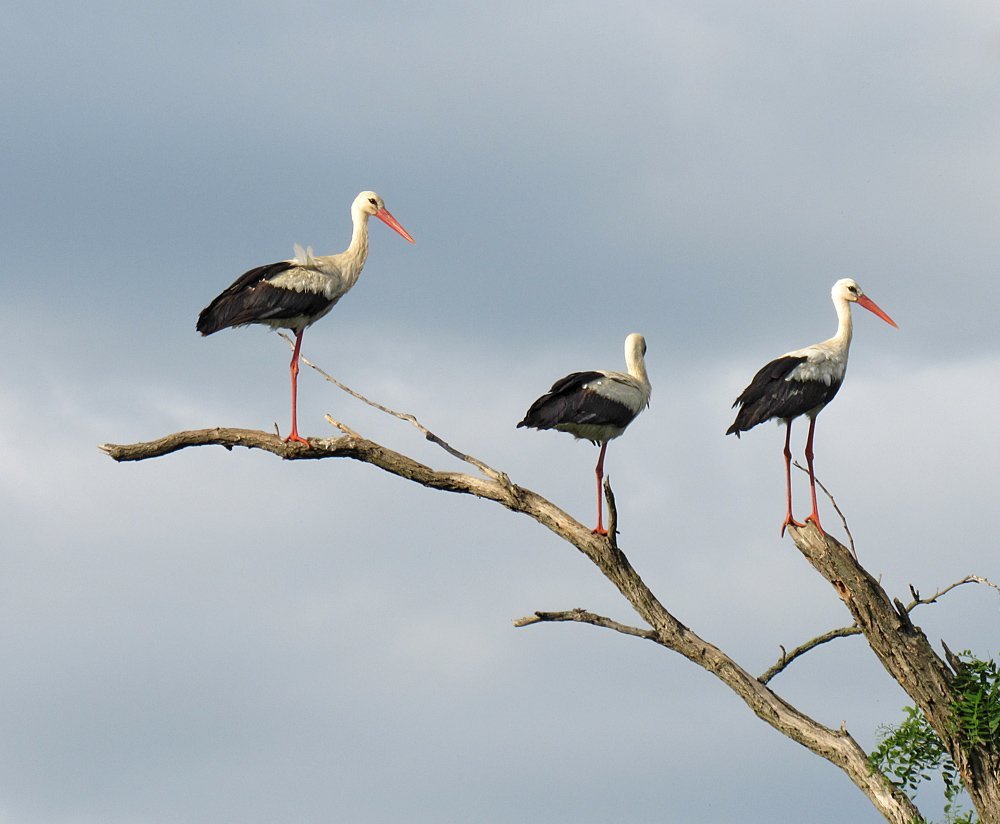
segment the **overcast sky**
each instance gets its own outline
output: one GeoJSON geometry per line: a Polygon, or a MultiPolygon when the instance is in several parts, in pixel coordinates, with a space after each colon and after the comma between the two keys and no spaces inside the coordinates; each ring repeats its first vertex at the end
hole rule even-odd
{"type": "MultiPolygon", "coordinates": [[[[441,436],[592,523],[594,447],[558,433],[514,430],[529,403],[569,370],[622,367],[625,335],[646,335],[653,405],[608,452],[625,553],[677,618],[759,674],[786,648],[851,620],[843,605],[778,531],[783,512],[782,429],[772,425],[726,439],[732,401],[765,360],[833,334],[832,282],[850,275],[900,324],[897,330],[858,310],[848,382],[817,425],[817,472],[848,516],[863,564],[904,601],[972,573],[1000,579],[994,530],[999,395],[1000,15],[995,3],[470,3],[40,2],[5,7],[0,35],[4,359],[0,363],[0,822],[15,824],[263,822],[878,822],[874,809],[837,769],[767,727],[711,675],[647,643],[581,625],[511,626],[531,611],[584,607],[634,624],[628,605],[584,558],[535,523],[480,500],[431,492],[348,460],[283,464],[271,455],[203,448],[140,464],[116,465],[95,448],[195,427],[288,428],[288,345],[262,327],[198,336],[196,314],[245,269],[291,256],[293,242],[330,254],[346,247],[355,193],[374,188],[417,242],[411,246],[375,220],[368,263],[355,290],[305,336],[303,354],[361,393],[416,416],[441,436]]],[[[879,724],[898,721],[907,699],[857,637],[820,647],[772,682],[797,707],[873,746],[879,724]]],[[[330,436],[324,413],[438,468],[464,469],[407,425],[364,407],[307,370],[300,378],[300,431],[330,436]]],[[[913,615],[934,643],[996,656],[1000,618],[996,592],[967,586],[913,615]]],[[[807,486],[797,478],[796,514],[808,512],[807,486]]],[[[824,524],[843,539],[836,514],[822,501],[824,524]]],[[[917,800],[940,818],[940,802],[930,790],[917,800]]],[[[805,425],[792,430],[800,456],[805,425]]]]}

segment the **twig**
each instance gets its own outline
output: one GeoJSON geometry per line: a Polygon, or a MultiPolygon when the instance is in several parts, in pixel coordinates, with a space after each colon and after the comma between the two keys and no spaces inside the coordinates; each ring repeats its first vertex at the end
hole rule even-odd
{"type": "Polygon", "coordinates": [[[324,416],[325,420],[345,434],[352,437],[361,438],[361,436],[345,424],[336,420],[331,415],[327,414],[324,416]]]}
{"type": "MultiPolygon", "coordinates": [[[[424,435],[425,439],[437,445],[453,456],[479,469],[483,474],[508,486],[512,486],[507,474],[494,469],[479,459],[459,451],[428,429],[412,414],[393,410],[369,399],[337,380],[320,367],[313,363],[304,356],[300,356],[300,361],[320,374],[323,378],[351,396],[384,413],[410,423],[424,435]]],[[[354,435],[354,433],[328,416],[326,417],[329,422],[346,433],[354,435]]],[[[282,331],[278,334],[290,345],[294,347],[294,341],[282,331]]]]}
{"type": "Polygon", "coordinates": [[[990,587],[997,591],[1000,595],[1000,586],[981,576],[971,574],[949,585],[938,590],[931,596],[927,598],[921,598],[918,591],[910,584],[910,589],[913,600],[904,608],[908,614],[916,606],[935,603],[937,599],[954,589],[965,584],[976,583],[990,587]]]}
{"type": "Polygon", "coordinates": [[[775,676],[782,671],[796,659],[812,649],[837,638],[860,634],[862,630],[856,625],[835,629],[814,638],[794,649],[790,653],[786,653],[783,646],[781,658],[757,678],[762,684],[766,684],[775,676]]]}
{"type": "MultiPolygon", "coordinates": [[[[762,684],[766,684],[796,659],[812,649],[837,638],[861,634],[860,628],[855,623],[854,625],[831,630],[808,641],[787,653],[784,647],[779,645],[782,651],[782,655],[775,664],[758,677],[762,684]]],[[[899,615],[908,619],[908,615],[918,606],[936,603],[938,599],[957,587],[972,583],[977,583],[991,587],[1000,594],[1000,586],[981,576],[969,575],[936,591],[932,596],[925,598],[920,597],[919,592],[910,584],[910,589],[913,600],[905,606],[895,598],[899,615]]]]}
{"type": "Polygon", "coordinates": [[[610,476],[606,476],[604,480],[603,490],[608,507],[608,538],[613,548],[618,549],[617,534],[618,536],[617,523],[617,510],[615,498],[611,485],[610,476]]]}
{"type": "Polygon", "coordinates": [[[1000,595],[1000,586],[981,576],[969,575],[967,577],[968,581],[988,586],[996,590],[1000,595]]]}
{"type": "Polygon", "coordinates": [[[543,622],[575,621],[613,630],[628,635],[654,641],[658,640],[656,632],[650,629],[643,629],[623,624],[612,619],[578,608],[572,610],[557,612],[547,612],[537,611],[533,615],[514,620],[514,626],[519,628],[543,622]]]}
{"type": "MultiPolygon", "coordinates": [[[[834,497],[821,481],[813,476],[817,484],[830,501],[841,520],[849,541],[849,548],[855,560],[859,560],[856,550],[854,540],[845,515],[839,507],[834,497]]],[[[796,468],[808,474],[808,469],[804,467],[796,460],[792,462],[796,468]]]]}

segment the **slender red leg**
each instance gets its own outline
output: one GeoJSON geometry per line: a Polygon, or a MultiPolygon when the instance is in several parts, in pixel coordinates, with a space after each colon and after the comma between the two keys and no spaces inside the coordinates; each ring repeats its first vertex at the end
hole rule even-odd
{"type": "Polygon", "coordinates": [[[791,419],[786,419],[786,435],[784,449],[785,468],[786,480],[786,495],[787,501],[786,516],[781,528],[782,537],[788,524],[798,527],[804,526],[804,524],[795,521],[792,514],[791,468],[791,454],[790,445],[791,419]]]}
{"type": "Polygon", "coordinates": [[[285,442],[294,441],[308,445],[308,441],[299,435],[297,429],[297,377],[299,369],[299,356],[302,337],[305,329],[300,329],[296,335],[296,340],[290,365],[291,385],[292,416],[291,423],[291,431],[285,442]]]}
{"type": "Polygon", "coordinates": [[[593,534],[603,535],[607,535],[607,531],[603,525],[603,491],[602,487],[603,483],[603,469],[605,453],[608,441],[604,441],[601,446],[599,457],[595,472],[597,479],[597,492],[598,522],[596,528],[592,530],[593,534]]]}
{"type": "Polygon", "coordinates": [[[818,510],[816,491],[816,485],[813,464],[813,456],[814,458],[813,446],[814,432],[816,419],[813,417],[810,422],[805,453],[808,469],[810,482],[812,506],[812,514],[806,518],[806,522],[812,521],[822,534],[825,534],[820,522],[818,510]]]}

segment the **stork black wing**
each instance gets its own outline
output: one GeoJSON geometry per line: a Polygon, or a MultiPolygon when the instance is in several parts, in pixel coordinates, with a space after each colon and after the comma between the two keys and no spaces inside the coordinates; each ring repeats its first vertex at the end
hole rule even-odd
{"type": "Polygon", "coordinates": [[[620,402],[587,388],[587,384],[605,378],[601,372],[590,371],[573,373],[557,381],[548,392],[533,403],[517,427],[529,427],[539,429],[552,429],[559,425],[578,424],[625,427],[635,418],[635,412],[620,402]]]}
{"type": "Polygon", "coordinates": [[[840,382],[828,385],[821,381],[809,380],[787,380],[789,374],[799,365],[808,359],[804,356],[783,356],[770,362],[760,369],[751,382],[732,405],[740,407],[735,420],[725,434],[739,434],[743,431],[747,431],[760,423],[772,419],[792,419],[827,403],[835,396],[840,387],[840,382]]]}
{"type": "Polygon", "coordinates": [[[317,314],[329,305],[330,301],[323,295],[313,292],[292,290],[273,286],[271,280],[296,266],[294,261],[283,261],[254,268],[246,272],[218,296],[200,314],[195,328],[203,335],[208,335],[225,328],[251,323],[317,314]]]}

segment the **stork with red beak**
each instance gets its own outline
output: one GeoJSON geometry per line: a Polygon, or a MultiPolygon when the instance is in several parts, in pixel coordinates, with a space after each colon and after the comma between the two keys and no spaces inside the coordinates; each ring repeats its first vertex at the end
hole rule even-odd
{"type": "Polygon", "coordinates": [[[732,405],[739,408],[736,418],[725,434],[740,434],[767,420],[778,419],[787,423],[784,450],[786,476],[787,508],[781,530],[782,536],[787,525],[800,527],[805,525],[794,520],[792,513],[790,432],[792,420],[805,414],[810,420],[805,452],[811,489],[812,512],[806,519],[822,531],[818,510],[813,459],[813,442],[817,414],[836,396],[844,380],[852,336],[851,303],[857,303],[894,327],[898,326],[877,304],[864,294],[856,282],[849,278],[836,281],[831,293],[838,317],[837,334],[825,341],[787,353],[763,366],[732,405]]]}
{"type": "Polygon", "coordinates": [[[333,307],[357,282],[368,255],[368,219],[374,215],[412,243],[414,239],[387,210],[381,197],[373,191],[364,191],[357,196],[351,207],[353,230],[350,244],[344,252],[328,256],[314,256],[311,248],[304,250],[296,244],[295,258],[250,269],[218,296],[200,314],[195,328],[206,336],[225,328],[256,324],[292,330],[295,334],[295,344],[290,365],[291,387],[291,432],[285,440],[309,444],[297,431],[297,380],[300,349],[304,330],[329,312],[333,307]]]}

